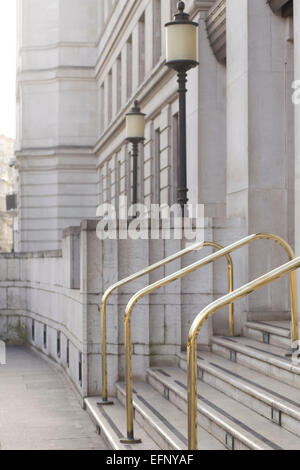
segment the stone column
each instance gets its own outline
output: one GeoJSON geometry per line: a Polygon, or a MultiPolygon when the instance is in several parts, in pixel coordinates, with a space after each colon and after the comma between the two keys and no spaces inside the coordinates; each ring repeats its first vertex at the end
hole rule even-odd
{"type": "Polygon", "coordinates": [[[188,75],[187,94],[187,140],[188,162],[188,184],[189,190],[188,197],[191,204],[205,204],[205,217],[219,217],[225,215],[226,190],[226,95],[225,87],[226,79],[226,66],[217,62],[207,38],[206,18],[207,17],[207,2],[195,19],[199,24],[198,46],[200,66],[190,71],[188,75]]]}
{"type": "MultiPolygon", "coordinates": [[[[287,19],[275,15],[266,3],[259,0],[227,0],[227,211],[229,217],[245,217],[245,229],[248,233],[271,232],[293,242],[290,228],[294,223],[288,207],[289,176],[292,155],[287,151],[286,142],[287,129],[290,125],[286,120],[286,33],[287,19]]],[[[264,241],[251,246],[248,252],[248,280],[253,279],[286,261],[286,257],[275,243],[264,241]]],[[[288,285],[286,279],[273,284],[249,297],[249,310],[260,312],[268,311],[279,312],[288,311],[288,285]]]]}

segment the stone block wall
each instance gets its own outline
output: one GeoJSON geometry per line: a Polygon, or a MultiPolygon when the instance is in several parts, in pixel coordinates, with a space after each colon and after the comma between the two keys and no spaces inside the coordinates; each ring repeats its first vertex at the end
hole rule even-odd
{"type": "MultiPolygon", "coordinates": [[[[26,342],[48,356],[62,367],[82,397],[101,394],[101,344],[99,307],[103,293],[114,283],[182,249],[187,243],[179,240],[100,240],[97,236],[97,220],[82,221],[81,226],[65,230],[62,251],[7,254],[0,255],[0,338],[12,344],[26,342]]],[[[196,315],[217,296],[227,293],[227,266],[225,260],[221,260],[162,288],[140,301],[134,309],[132,317],[132,351],[134,376],[144,380],[147,366],[169,364],[176,365],[178,355],[186,346],[189,328],[196,315]]],[[[114,395],[116,381],[124,379],[124,331],[123,324],[125,308],[131,297],[142,288],[210,254],[212,249],[207,248],[192,253],[126,285],[113,293],[107,303],[108,375],[110,395],[114,395]]],[[[233,239],[227,221],[204,219],[202,231],[206,240],[214,240],[224,245],[243,237],[243,220],[237,220],[233,239]]],[[[224,311],[208,321],[200,333],[199,346],[208,349],[212,333],[226,334],[228,330],[228,313],[224,311]]],[[[235,274],[236,285],[240,285],[245,277],[245,270],[240,261],[242,255],[236,252],[233,256],[236,266],[235,274]]],[[[246,302],[237,305],[237,331],[239,331],[245,319],[246,302]]]]}

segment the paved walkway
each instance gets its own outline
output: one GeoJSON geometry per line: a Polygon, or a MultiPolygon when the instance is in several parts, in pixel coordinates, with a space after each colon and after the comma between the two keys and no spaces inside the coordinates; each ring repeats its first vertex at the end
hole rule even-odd
{"type": "Polygon", "coordinates": [[[0,450],[79,450],[92,449],[103,450],[107,447],[98,435],[86,412],[82,410],[78,401],[66,379],[45,361],[25,347],[7,348],[7,365],[0,367],[0,450]]]}

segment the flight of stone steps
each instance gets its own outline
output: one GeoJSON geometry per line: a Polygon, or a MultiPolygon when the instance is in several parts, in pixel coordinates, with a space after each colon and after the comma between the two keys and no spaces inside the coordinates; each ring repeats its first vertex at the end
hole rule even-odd
{"type": "MultiPolygon", "coordinates": [[[[198,351],[198,412],[199,424],[198,435],[199,449],[214,450],[292,450],[300,449],[300,366],[293,364],[291,358],[286,356],[290,349],[290,327],[287,321],[247,322],[244,331],[244,336],[236,338],[213,337],[211,352],[198,351]]],[[[120,438],[126,435],[125,386],[121,383],[117,385],[117,398],[114,406],[97,407],[97,398],[88,398],[85,402],[87,410],[110,448],[122,450],[187,450],[187,423],[186,354],[181,354],[177,368],[163,367],[150,368],[147,372],[147,382],[134,382],[135,436],[142,439],[142,444],[127,446],[120,444],[120,438]]]]}

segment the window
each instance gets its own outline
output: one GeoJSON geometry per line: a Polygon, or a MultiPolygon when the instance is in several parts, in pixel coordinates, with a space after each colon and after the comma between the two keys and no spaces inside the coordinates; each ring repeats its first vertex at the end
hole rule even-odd
{"type": "Polygon", "coordinates": [[[117,59],[116,72],[117,76],[116,83],[117,88],[116,93],[117,108],[117,112],[119,112],[121,108],[122,102],[122,68],[121,70],[122,64],[121,59],[121,55],[119,55],[119,56],[117,59]]]}
{"type": "Polygon", "coordinates": [[[172,195],[173,203],[177,203],[177,197],[178,177],[178,144],[179,134],[178,130],[179,122],[178,114],[173,115],[172,124],[172,177],[172,195]]]}
{"type": "Polygon", "coordinates": [[[69,339],[67,340],[66,353],[66,360],[67,366],[69,369],[70,363],[70,352],[69,343],[69,339]]]}
{"type": "Polygon", "coordinates": [[[161,24],[162,20],[161,15],[161,0],[154,0],[153,3],[154,12],[153,16],[154,20],[153,30],[154,44],[154,64],[155,64],[160,60],[162,51],[161,43],[162,39],[161,30],[161,24]]]}
{"type": "Polygon", "coordinates": [[[160,156],[161,140],[160,129],[156,129],[154,135],[154,166],[153,171],[154,169],[154,186],[153,190],[154,202],[156,204],[160,204],[160,156]]]}
{"type": "Polygon", "coordinates": [[[45,350],[47,347],[47,325],[44,325],[43,332],[43,343],[45,350]]]}
{"type": "Polygon", "coordinates": [[[82,384],[82,354],[83,353],[79,352],[79,356],[78,371],[78,379],[81,386],[82,384]]]}
{"type": "Polygon", "coordinates": [[[140,84],[144,81],[145,75],[145,14],[143,14],[139,22],[139,84],[140,84]]]}
{"type": "Polygon", "coordinates": [[[32,340],[35,341],[35,321],[33,318],[32,323],[32,340]]]}
{"type": "Polygon", "coordinates": [[[100,90],[100,133],[102,133],[104,132],[105,124],[105,103],[104,99],[105,97],[104,88],[104,84],[102,84],[100,90]]]}
{"type": "Polygon", "coordinates": [[[110,123],[112,119],[112,70],[111,70],[108,75],[107,84],[108,89],[107,90],[107,111],[108,123],[110,123]]]}
{"type": "Polygon", "coordinates": [[[131,35],[127,42],[127,99],[129,99],[131,97],[132,93],[132,37],[131,35]]]}
{"type": "Polygon", "coordinates": [[[61,332],[59,331],[57,331],[57,355],[59,359],[61,355],[61,332]]]}

